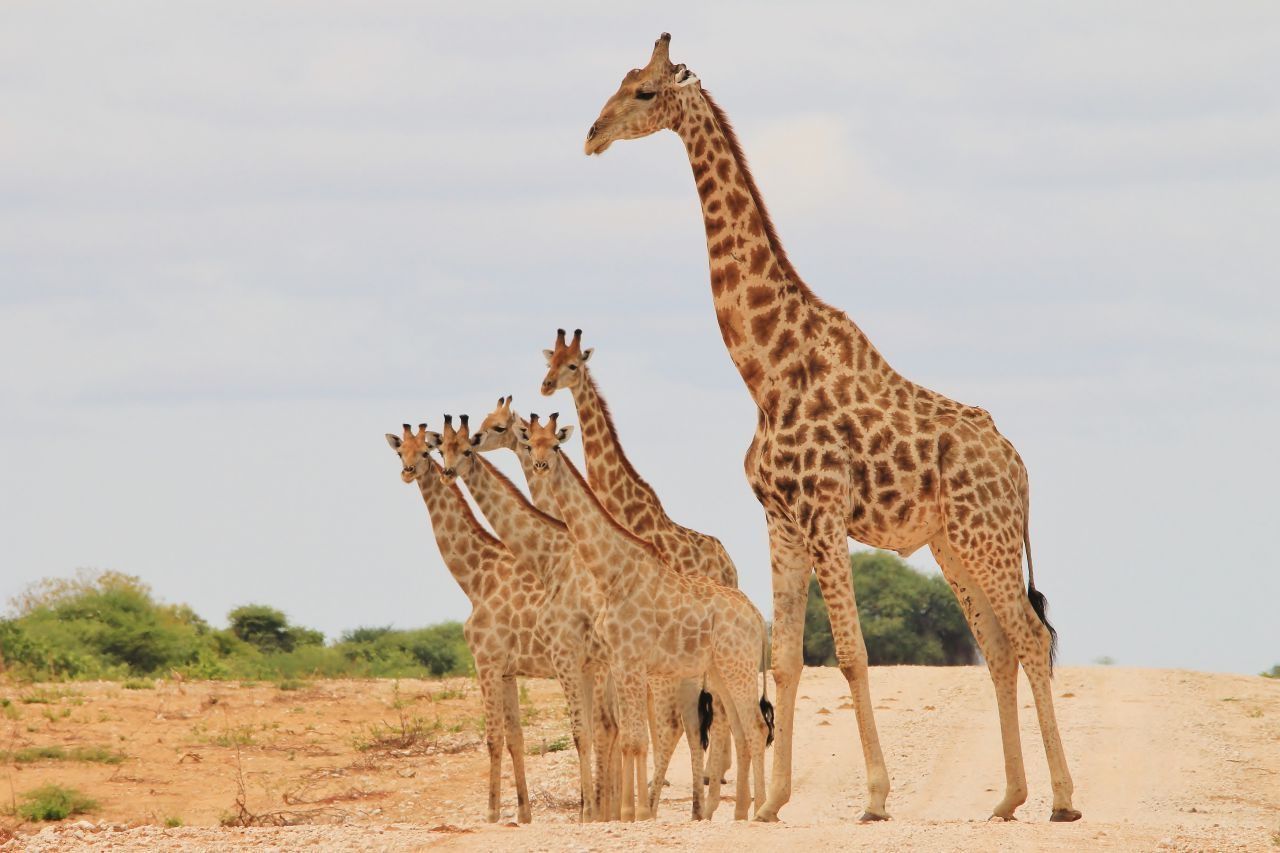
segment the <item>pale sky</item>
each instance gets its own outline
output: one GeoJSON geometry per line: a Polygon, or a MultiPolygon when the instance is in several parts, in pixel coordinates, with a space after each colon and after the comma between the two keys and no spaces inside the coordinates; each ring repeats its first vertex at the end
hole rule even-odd
{"type": "MultiPolygon", "coordinates": [[[[187,602],[216,624],[237,604],[264,601],[329,634],[360,625],[413,626],[467,615],[467,603],[443,569],[416,487],[405,485],[381,435],[405,421],[439,426],[442,412],[484,414],[499,394],[514,393],[516,407],[576,420],[567,391],[550,402],[536,393],[556,327],[581,327],[628,453],[677,521],[721,537],[737,564],[743,586],[768,618],[771,602],[764,518],[741,473],[755,413],[714,324],[698,201],[683,149],[672,133],[617,144],[600,159],[581,155],[584,133],[627,69],[644,64],[659,32],[673,32],[672,59],[691,66],[733,119],[788,253],[811,288],[854,318],[896,368],[915,381],[990,411],[1030,468],[1035,566],[1070,665],[1109,655],[1122,664],[1256,672],[1280,661],[1274,530],[1280,455],[1280,8],[1274,3],[830,3],[771,9],[762,4],[536,4],[351,3],[6,2],[0,21],[0,598],[37,579],[95,566],[141,575],[164,600],[187,602]]],[[[926,549],[911,562],[935,571],[926,549]]]]}

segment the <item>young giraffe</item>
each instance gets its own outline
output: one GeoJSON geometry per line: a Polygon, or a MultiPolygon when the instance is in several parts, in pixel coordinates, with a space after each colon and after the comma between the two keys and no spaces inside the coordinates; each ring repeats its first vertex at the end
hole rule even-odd
{"type": "Polygon", "coordinates": [[[709,578],[732,588],[738,585],[737,570],[718,538],[678,525],[666,513],[656,493],[634,468],[622,447],[609,409],[586,365],[595,349],[581,347],[582,329],[576,329],[571,342],[566,342],[566,331],[559,328],[554,348],[542,351],[549,367],[541,386],[542,395],[548,396],[565,387],[571,391],[581,427],[587,481],[606,509],[634,534],[653,545],[664,562],[682,572],[709,578]]]}
{"type": "Polygon", "coordinates": [[[849,317],[817,298],[797,275],[777,237],[728,119],[689,69],[668,61],[669,34],[661,35],[645,68],[629,71],[588,132],[584,153],[601,154],[614,140],[638,138],[669,128],[684,142],[702,205],[714,306],[724,342],[759,410],[757,431],[744,461],[748,480],[767,513],[774,587],[773,665],[779,693],[779,742],[763,819],[773,819],[790,797],[792,730],[799,675],[807,579],[815,568],[830,612],[839,662],[854,698],[870,794],[864,819],[884,819],[889,784],[874,722],[867,677],[867,662],[848,565],[847,538],[907,555],[928,543],[961,604],[989,667],[997,698],[1006,770],[1006,792],[993,814],[1009,820],[1028,796],[1018,728],[1017,675],[1019,663],[1027,670],[1052,780],[1054,821],[1072,821],[1081,816],[1072,806],[1073,787],[1055,719],[1050,683],[1055,636],[1046,619],[1044,598],[1034,587],[1028,536],[1028,478],[1021,459],[985,410],[958,403],[908,380],[893,370],[849,317]],[[1028,587],[1022,587],[1022,551],[1027,553],[1028,587]]]}
{"type": "MultiPolygon", "coordinates": [[[[587,365],[595,349],[581,347],[582,329],[575,330],[571,342],[567,342],[565,329],[558,329],[554,348],[542,351],[549,366],[540,389],[546,397],[565,387],[571,390],[580,423],[588,483],[608,512],[632,533],[653,545],[665,563],[680,573],[709,578],[730,587],[738,587],[737,569],[719,539],[677,524],[667,515],[655,491],[637,472],[622,447],[609,409],[587,365]]],[[[729,763],[730,742],[728,726],[712,727],[706,782],[717,788],[729,763]]],[[[696,749],[693,724],[697,682],[684,685],[685,727],[690,750],[696,749]]],[[[661,785],[669,758],[655,748],[655,786],[661,785]]],[[[716,696],[713,715],[724,719],[722,702],[716,696]]]]}
{"type": "Polygon", "coordinates": [[[545,593],[536,620],[568,704],[572,734],[579,759],[580,789],[580,820],[606,819],[610,812],[609,757],[616,740],[617,728],[614,712],[607,701],[605,686],[607,667],[604,650],[592,627],[595,615],[603,606],[603,596],[593,575],[579,567],[565,524],[531,505],[516,486],[473,448],[468,415],[461,415],[459,429],[454,429],[451,415],[445,415],[443,433],[428,432],[427,445],[442,453],[444,481],[452,483],[460,476],[496,534],[513,555],[517,565],[536,574],[545,593]],[[594,746],[595,773],[590,762],[594,746]]]}
{"type": "MultiPolygon", "coordinates": [[[[656,815],[661,792],[661,784],[683,726],[690,746],[690,758],[694,771],[693,779],[698,780],[703,772],[703,753],[698,724],[698,682],[673,680],[655,676],[650,678],[650,690],[655,710],[651,720],[655,759],[655,779],[650,795],[650,811],[656,815]]],[[[516,453],[528,481],[533,502],[543,514],[559,522],[560,510],[547,478],[536,476],[529,449],[518,442],[518,429],[529,426],[511,408],[512,397],[498,398],[497,406],[483,421],[471,440],[472,448],[480,453],[505,446],[516,453]]],[[[720,773],[712,773],[705,803],[701,786],[695,780],[691,809],[693,819],[710,819],[719,803],[721,778],[720,773]]],[[[729,725],[722,715],[721,722],[710,727],[711,740],[718,745],[722,740],[727,750],[729,725]]],[[[610,817],[618,816],[615,796],[610,817]]],[[[722,759],[715,767],[724,768],[727,763],[722,759]]],[[[723,710],[713,710],[711,720],[723,710]]],[[[619,766],[614,766],[615,776],[620,772],[619,766]]],[[[621,761],[615,751],[615,761],[621,761]]]]}
{"type": "Polygon", "coordinates": [[[427,425],[421,424],[417,435],[405,423],[402,437],[386,433],[386,439],[401,461],[401,479],[408,484],[416,480],[429,513],[437,543],[446,566],[473,606],[463,630],[473,656],[485,711],[485,736],[490,762],[488,822],[496,822],[500,817],[502,748],[505,740],[512,762],[517,795],[519,823],[532,820],[525,773],[523,737],[516,677],[554,677],[555,673],[544,642],[535,625],[545,596],[537,577],[527,567],[517,564],[509,551],[477,522],[458,487],[444,484],[441,469],[429,456],[427,425]]]}
{"type": "MultiPolygon", "coordinates": [[[[758,809],[764,789],[764,750],[772,735],[772,707],[763,696],[756,702],[756,679],[766,639],[763,617],[741,591],[704,578],[682,575],[667,567],[652,546],[630,533],[608,512],[560,448],[573,428],[557,429],[557,413],[544,425],[531,413],[529,426],[520,428],[522,442],[528,446],[536,476],[548,477],[580,559],[600,579],[607,604],[595,623],[605,641],[619,694],[622,756],[622,816],[624,820],[651,818],[645,757],[646,677],[659,676],[675,679],[699,678],[705,673],[715,690],[726,699],[727,714],[738,744],[739,767],[734,818],[745,819],[751,810],[752,786],[747,774],[751,768],[758,809]]],[[[695,763],[695,781],[702,770],[695,763]]]]}

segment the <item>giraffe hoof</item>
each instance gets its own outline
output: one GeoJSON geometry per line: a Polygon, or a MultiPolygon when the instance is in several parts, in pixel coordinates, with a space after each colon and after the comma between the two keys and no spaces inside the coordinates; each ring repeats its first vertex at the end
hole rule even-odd
{"type": "Polygon", "coordinates": [[[754,818],[754,821],[764,823],[778,823],[780,820],[776,812],[763,812],[758,812],[754,818]]]}
{"type": "Polygon", "coordinates": [[[1050,822],[1073,822],[1081,819],[1082,813],[1078,810],[1066,808],[1056,809],[1051,813],[1050,822]]]}
{"type": "Polygon", "coordinates": [[[865,823],[881,821],[887,821],[891,819],[888,814],[876,814],[868,810],[864,812],[862,816],[859,819],[860,822],[865,823]]]}
{"type": "Polygon", "coordinates": [[[1001,815],[997,813],[994,813],[989,817],[988,822],[1016,822],[1017,820],[1016,816],[1012,814],[1007,815],[1001,815]]]}

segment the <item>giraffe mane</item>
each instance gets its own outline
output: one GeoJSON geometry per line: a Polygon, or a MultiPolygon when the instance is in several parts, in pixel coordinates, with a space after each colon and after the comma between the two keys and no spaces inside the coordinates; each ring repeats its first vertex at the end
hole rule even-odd
{"type": "Polygon", "coordinates": [[[727,114],[706,89],[702,89],[701,94],[716,120],[728,143],[731,154],[736,161],[746,184],[747,189],[759,213],[766,239],[782,271],[788,278],[804,295],[806,299],[825,309],[836,310],[815,295],[799,275],[790,261],[785,249],[781,242],[763,199],[748,165],[745,154],[727,114]]]}
{"type": "Polygon", "coordinates": [[[477,458],[506,490],[521,501],[527,510],[531,512],[543,521],[554,525],[563,530],[566,526],[564,522],[549,515],[533,504],[509,478],[482,454],[477,454],[477,458]]]}
{"type": "Polygon", "coordinates": [[[605,508],[578,469],[566,455],[561,454],[561,461],[569,472],[576,478],[590,501],[595,505],[599,512],[613,528],[632,543],[641,548],[650,556],[661,564],[665,566],[656,548],[650,543],[638,537],[624,526],[605,508]]]}
{"type": "Polygon", "coordinates": [[[599,403],[600,410],[608,430],[613,437],[621,463],[625,471],[645,489],[656,496],[656,492],[639,473],[634,467],[627,456],[618,437],[618,432],[609,405],[592,376],[589,369],[585,369],[584,378],[591,386],[599,403]]]}
{"type": "MultiPolygon", "coordinates": [[[[506,546],[477,520],[458,484],[454,481],[443,485],[452,492],[455,499],[460,502],[462,509],[462,515],[476,534],[488,543],[505,550],[506,546]]],[[[433,468],[429,475],[439,478],[442,470],[440,465],[433,459],[428,459],[433,468]]]]}

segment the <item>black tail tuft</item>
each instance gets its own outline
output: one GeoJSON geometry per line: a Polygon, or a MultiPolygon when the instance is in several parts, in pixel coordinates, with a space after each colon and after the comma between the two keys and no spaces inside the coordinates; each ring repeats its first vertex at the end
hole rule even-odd
{"type": "Polygon", "coordinates": [[[774,708],[771,702],[766,698],[762,697],[760,700],[760,710],[767,728],[766,746],[772,745],[774,738],[774,708]]]}
{"type": "Polygon", "coordinates": [[[1051,641],[1050,652],[1050,658],[1051,670],[1056,660],[1058,645],[1058,635],[1056,629],[1052,626],[1047,617],[1047,600],[1045,596],[1029,583],[1027,596],[1034,611],[1049,632],[1051,641]]]}
{"type": "Polygon", "coordinates": [[[704,689],[700,693],[698,700],[698,710],[700,743],[704,751],[709,747],[709,732],[714,716],[712,697],[708,691],[704,689]]]}

